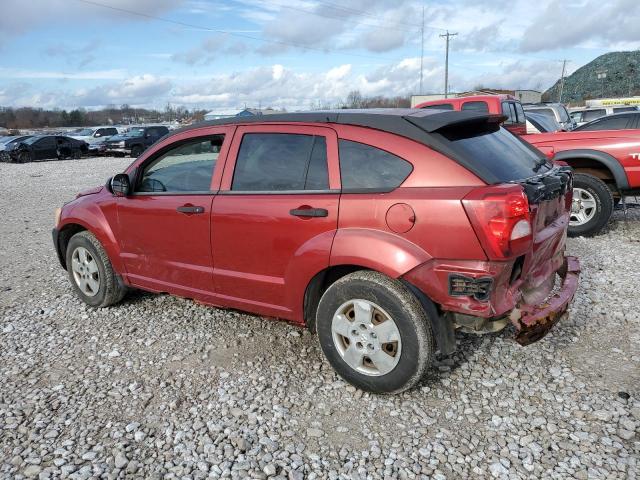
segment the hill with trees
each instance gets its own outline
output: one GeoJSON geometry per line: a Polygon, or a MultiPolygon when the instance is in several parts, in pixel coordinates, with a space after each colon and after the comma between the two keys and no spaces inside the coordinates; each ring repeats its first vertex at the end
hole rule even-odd
{"type": "MultiPolygon", "coordinates": [[[[617,97],[624,97],[640,95],[640,51],[629,51],[627,52],[612,52],[601,55],[577,70],[565,78],[562,99],[563,103],[582,104],[586,99],[617,97]]],[[[558,101],[560,89],[560,79],[554,85],[543,94],[543,101],[558,101]]]]}

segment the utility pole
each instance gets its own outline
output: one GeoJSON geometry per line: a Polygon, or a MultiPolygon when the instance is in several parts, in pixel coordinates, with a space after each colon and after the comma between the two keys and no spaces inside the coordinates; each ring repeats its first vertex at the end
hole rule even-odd
{"type": "Polygon", "coordinates": [[[566,67],[567,59],[564,59],[563,62],[561,78],[560,85],[559,98],[558,102],[562,104],[562,100],[564,85],[565,71],[566,67]]]}
{"type": "Polygon", "coordinates": [[[607,77],[607,69],[600,69],[595,72],[597,76],[597,78],[601,80],[601,98],[604,98],[604,87],[605,81],[607,77]]]}
{"type": "Polygon", "coordinates": [[[449,47],[450,37],[457,36],[458,33],[449,33],[447,29],[446,34],[441,34],[440,37],[446,38],[446,43],[445,66],[445,90],[444,92],[445,98],[448,98],[448,87],[449,89],[448,80],[448,67],[449,51],[449,47]]]}
{"type": "Polygon", "coordinates": [[[421,45],[420,68],[420,81],[419,94],[422,95],[423,93],[423,69],[424,47],[424,21],[425,9],[423,5],[422,9],[422,13],[421,34],[421,45]]]}

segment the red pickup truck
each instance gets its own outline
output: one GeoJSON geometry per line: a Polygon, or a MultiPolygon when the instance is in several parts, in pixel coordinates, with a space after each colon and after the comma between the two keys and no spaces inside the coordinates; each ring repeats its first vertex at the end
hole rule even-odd
{"type": "Polygon", "coordinates": [[[572,208],[568,232],[570,236],[590,236],[596,234],[607,224],[615,205],[622,200],[624,196],[640,194],[640,129],[621,130],[581,131],[548,133],[522,136],[521,137],[542,151],[551,160],[565,162],[575,170],[572,208]]]}

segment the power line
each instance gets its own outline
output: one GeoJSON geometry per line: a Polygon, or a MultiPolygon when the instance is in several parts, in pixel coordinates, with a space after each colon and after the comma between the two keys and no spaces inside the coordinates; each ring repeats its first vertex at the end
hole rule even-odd
{"type": "MultiPolygon", "coordinates": [[[[309,46],[292,42],[276,40],[266,39],[245,34],[234,31],[228,31],[189,23],[177,20],[170,19],[140,12],[122,8],[104,4],[90,0],[76,0],[78,2],[119,12],[164,22],[184,27],[242,38],[260,42],[277,44],[297,48],[327,53],[330,50],[322,48],[309,46]]],[[[354,53],[349,53],[348,55],[357,57],[380,60],[396,61],[397,59],[386,58],[377,56],[354,53]]]]}

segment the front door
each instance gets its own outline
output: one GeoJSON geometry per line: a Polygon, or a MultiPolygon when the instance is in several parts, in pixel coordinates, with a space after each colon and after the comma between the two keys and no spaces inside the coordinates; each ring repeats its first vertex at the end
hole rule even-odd
{"type": "Polygon", "coordinates": [[[337,225],[339,197],[339,175],[336,132],[330,128],[289,125],[238,126],[230,151],[220,191],[213,202],[212,226],[215,290],[222,303],[233,307],[273,316],[294,319],[296,310],[303,306],[298,304],[310,275],[328,266],[331,246],[337,225]]]}
{"type": "Polygon", "coordinates": [[[218,186],[214,180],[215,168],[223,168],[217,160],[225,141],[225,135],[221,133],[177,141],[153,154],[138,167],[133,193],[126,197],[118,199],[118,219],[121,250],[129,281],[134,285],[157,291],[165,291],[187,296],[202,297],[212,294],[212,260],[210,248],[210,219],[212,202],[218,186]]]}
{"type": "Polygon", "coordinates": [[[57,152],[56,137],[52,136],[45,136],[33,143],[33,159],[36,160],[51,159],[56,158],[57,152]]]}

